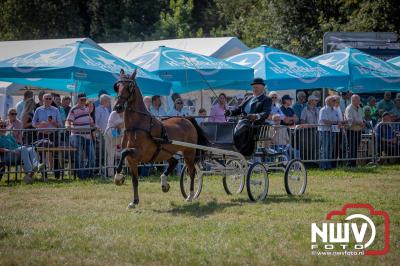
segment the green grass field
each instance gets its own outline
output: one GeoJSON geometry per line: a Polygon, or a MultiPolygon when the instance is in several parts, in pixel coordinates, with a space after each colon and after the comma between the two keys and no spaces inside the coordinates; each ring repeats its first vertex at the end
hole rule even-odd
{"type": "Polygon", "coordinates": [[[320,264],[400,265],[399,219],[400,215],[400,166],[386,166],[377,168],[363,168],[355,170],[309,171],[309,185],[306,193],[302,198],[288,197],[285,193],[281,174],[271,176],[270,197],[263,203],[249,203],[246,192],[236,196],[225,195],[220,177],[206,177],[200,198],[191,203],[186,203],[180,194],[177,178],[170,181],[171,189],[169,193],[162,193],[156,177],[141,181],[139,187],[141,202],[139,207],[133,210],[125,209],[131,198],[131,182],[119,187],[108,181],[63,181],[50,180],[47,184],[39,181],[32,185],[0,183],[0,265],[56,265],[60,264],[81,265],[222,265],[312,265],[320,264]],[[370,203],[377,209],[390,213],[391,229],[390,253],[384,256],[311,256],[310,243],[310,223],[323,221],[329,211],[341,208],[346,203],[370,203]]]}

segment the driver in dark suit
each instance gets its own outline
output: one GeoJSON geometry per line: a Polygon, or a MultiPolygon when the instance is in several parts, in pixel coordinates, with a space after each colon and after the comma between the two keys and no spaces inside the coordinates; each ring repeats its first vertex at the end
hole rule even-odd
{"type": "Polygon", "coordinates": [[[255,122],[258,124],[263,124],[268,117],[271,111],[272,99],[265,95],[265,84],[263,78],[255,78],[251,84],[252,85],[253,95],[246,97],[242,103],[236,108],[232,110],[225,111],[225,116],[235,116],[242,115],[246,116],[250,120],[255,122]]]}

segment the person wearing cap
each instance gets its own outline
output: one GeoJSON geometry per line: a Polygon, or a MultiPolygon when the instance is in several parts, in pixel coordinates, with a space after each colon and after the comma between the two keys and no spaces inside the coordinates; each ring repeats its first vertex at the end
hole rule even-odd
{"type": "Polygon", "coordinates": [[[167,116],[167,114],[164,109],[162,105],[161,97],[158,95],[154,95],[151,99],[151,105],[149,110],[152,115],[158,118],[161,118],[167,116]]]}
{"type": "Polygon", "coordinates": [[[391,99],[391,93],[390,91],[386,91],[385,93],[384,91],[384,98],[380,101],[378,102],[377,106],[378,112],[382,112],[380,113],[386,112],[390,112],[394,107],[394,103],[391,99]]]}
{"type": "Polygon", "coordinates": [[[263,78],[255,78],[251,84],[253,93],[251,96],[245,98],[245,100],[237,107],[232,110],[225,111],[225,116],[235,116],[242,115],[247,116],[248,120],[255,121],[258,123],[264,123],[268,117],[271,111],[272,100],[265,95],[265,84],[263,78]]]}
{"type": "MultiPolygon", "coordinates": [[[[96,110],[101,104],[101,100],[100,99],[101,95],[106,94],[104,95],[109,95],[109,93],[105,90],[103,89],[99,91],[98,95],[98,99],[93,103],[96,110]]],[[[113,112],[112,111],[111,104],[108,108],[109,113],[113,112]]]]}
{"type": "Polygon", "coordinates": [[[173,108],[167,113],[169,117],[170,116],[189,116],[189,113],[186,107],[185,109],[183,105],[183,100],[180,98],[176,98],[175,101],[173,108]]]}
{"type": "Polygon", "coordinates": [[[391,113],[395,116],[395,120],[393,121],[397,122],[400,121],[400,97],[396,97],[394,103],[395,101],[395,104],[392,110],[390,110],[390,114],[391,113]]]}
{"type": "Polygon", "coordinates": [[[297,117],[301,117],[301,114],[303,110],[307,105],[306,100],[306,95],[304,91],[299,91],[297,94],[297,102],[293,105],[293,109],[297,117]]]}
{"type": "Polygon", "coordinates": [[[348,161],[347,166],[356,166],[357,151],[361,141],[361,133],[365,126],[362,109],[360,106],[361,101],[360,98],[357,94],[353,94],[351,98],[351,104],[345,109],[344,117],[350,127],[347,130],[347,139],[349,150],[349,155],[351,160],[348,161]]]}
{"type": "Polygon", "coordinates": [[[281,124],[287,126],[291,126],[296,125],[294,124],[298,122],[298,115],[297,117],[294,111],[291,107],[293,98],[292,98],[288,95],[284,95],[282,98],[282,105],[280,109],[285,116],[286,117],[282,120],[281,124]]]}
{"type": "Polygon", "coordinates": [[[209,122],[225,122],[227,121],[225,115],[226,105],[227,97],[225,93],[220,93],[218,97],[218,101],[216,104],[212,106],[210,113],[209,122]]]}
{"type": "Polygon", "coordinates": [[[308,98],[308,102],[306,107],[302,110],[300,117],[301,124],[310,124],[317,125],[318,123],[318,119],[320,108],[316,106],[319,100],[315,95],[310,95],[308,98]]]}
{"type": "Polygon", "coordinates": [[[79,169],[75,172],[79,178],[84,179],[90,177],[92,174],[92,170],[85,170],[84,168],[94,167],[96,160],[94,145],[92,139],[90,126],[94,126],[94,122],[89,112],[89,109],[86,105],[87,98],[85,93],[80,93],[77,97],[78,99],[77,104],[73,107],[71,109],[65,123],[66,128],[71,131],[70,144],[77,149],[74,155],[74,168],[79,169]],[[83,152],[86,156],[87,162],[85,166],[82,158],[83,152]]]}
{"type": "Polygon", "coordinates": [[[393,119],[390,113],[385,111],[382,115],[382,124],[378,124],[377,128],[376,129],[377,135],[378,141],[379,139],[380,144],[378,147],[379,153],[384,152],[386,156],[398,156],[400,152],[400,143],[399,138],[395,129],[393,126],[393,119]]]}

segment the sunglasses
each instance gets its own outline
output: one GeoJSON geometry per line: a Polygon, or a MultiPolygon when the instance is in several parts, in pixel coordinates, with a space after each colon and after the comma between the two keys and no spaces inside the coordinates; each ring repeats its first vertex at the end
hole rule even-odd
{"type": "Polygon", "coordinates": [[[184,104],[181,102],[176,102],[176,104],[184,104]]]}
{"type": "Polygon", "coordinates": [[[17,115],[17,113],[9,113],[10,117],[12,115],[17,115]]]}
{"type": "Polygon", "coordinates": [[[277,98],[276,96],[274,96],[270,98],[274,99],[278,99],[277,98]]]}
{"type": "Polygon", "coordinates": [[[88,99],[84,98],[81,98],[78,100],[82,101],[86,101],[88,99]]]}
{"type": "Polygon", "coordinates": [[[6,128],[6,125],[0,125],[0,128],[6,128]]]}
{"type": "Polygon", "coordinates": [[[45,100],[52,100],[52,98],[45,98],[45,100]]]}

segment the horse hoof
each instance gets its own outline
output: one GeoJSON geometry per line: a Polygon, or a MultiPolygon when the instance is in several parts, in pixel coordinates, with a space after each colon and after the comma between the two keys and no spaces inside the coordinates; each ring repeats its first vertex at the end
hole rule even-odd
{"type": "Polygon", "coordinates": [[[137,205],[132,202],[130,202],[127,207],[128,211],[130,209],[135,209],[136,206],[137,205]]]}
{"type": "Polygon", "coordinates": [[[163,192],[166,193],[169,191],[170,187],[170,186],[167,182],[167,184],[161,186],[163,192]]]}
{"type": "Polygon", "coordinates": [[[116,173],[114,177],[114,183],[119,186],[120,184],[121,186],[124,182],[125,178],[122,174],[118,173],[116,173]]]}

